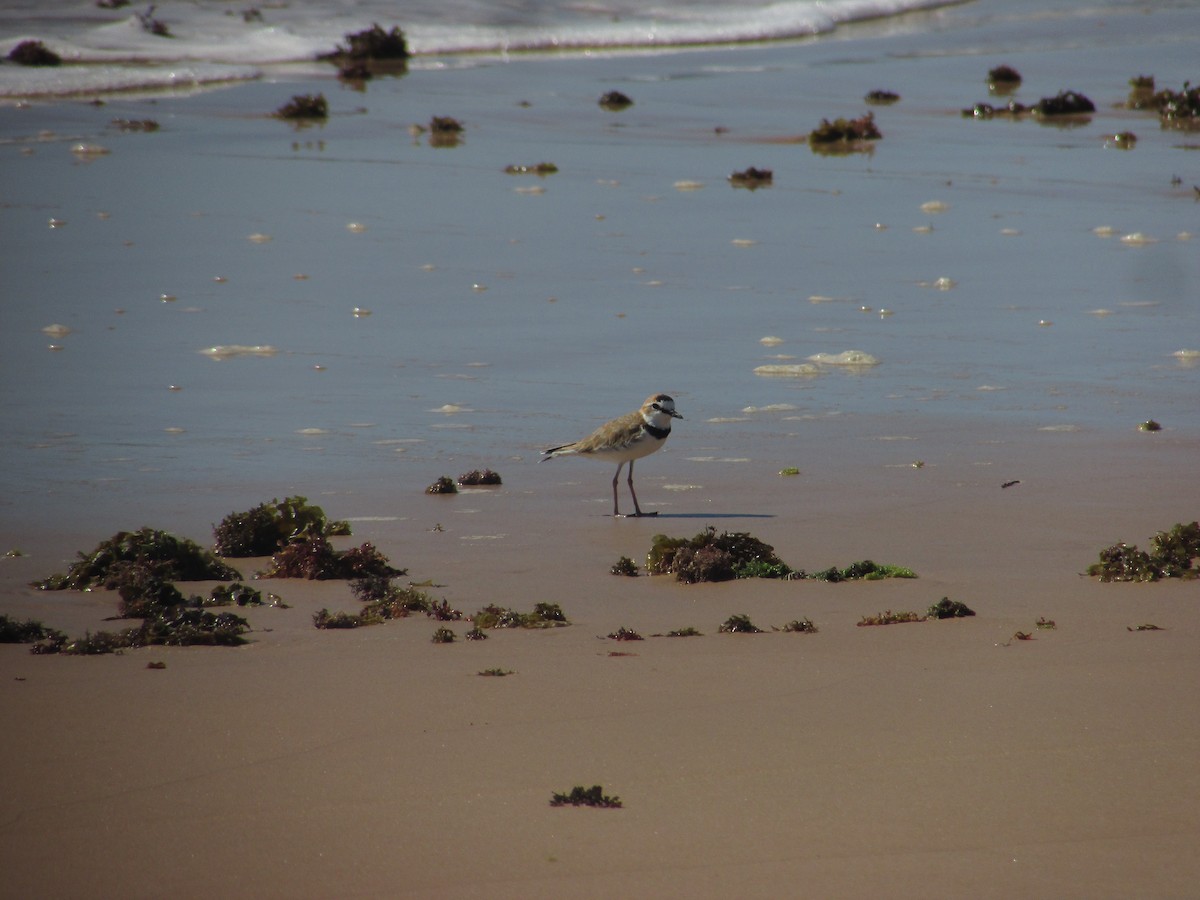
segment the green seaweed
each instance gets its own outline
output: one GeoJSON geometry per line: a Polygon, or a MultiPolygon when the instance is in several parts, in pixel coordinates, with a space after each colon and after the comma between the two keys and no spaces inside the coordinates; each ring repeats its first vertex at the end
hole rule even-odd
{"type": "Polygon", "coordinates": [[[918,577],[914,571],[906,567],[888,564],[877,564],[870,560],[863,560],[841,569],[834,567],[814,573],[810,577],[818,580],[836,583],[851,580],[880,580],[888,578],[901,578],[910,579],[918,577]]]}
{"type": "Polygon", "coordinates": [[[645,639],[639,633],[631,629],[622,626],[614,632],[608,634],[607,637],[617,641],[640,641],[645,639]]]}
{"type": "Polygon", "coordinates": [[[342,612],[330,613],[327,608],[323,608],[313,615],[314,626],[319,629],[351,629],[360,627],[366,624],[374,624],[367,622],[359,615],[342,612]]]}
{"type": "Polygon", "coordinates": [[[189,539],[182,539],[165,532],[144,527],[137,532],[119,532],[99,545],[89,554],[78,553],[79,560],[72,564],[66,573],[55,575],[31,585],[42,590],[83,590],[97,587],[116,588],[128,562],[138,564],[163,581],[198,581],[202,580],[231,581],[239,579],[241,574],[189,539]]]}
{"type": "Polygon", "coordinates": [[[1194,521],[1189,524],[1178,523],[1168,531],[1158,531],[1151,540],[1151,552],[1142,551],[1135,545],[1119,543],[1099,551],[1099,561],[1088,567],[1087,574],[1105,582],[1151,582],[1166,578],[1194,579],[1200,574],[1194,563],[1200,556],[1200,522],[1194,521]]]}
{"type": "Polygon", "coordinates": [[[478,671],[477,673],[479,676],[492,677],[505,677],[509,675],[516,674],[513,670],[507,670],[496,667],[478,671]]]}
{"type": "Polygon", "coordinates": [[[290,101],[277,109],[272,115],[277,118],[294,121],[323,120],[328,117],[328,104],[324,95],[319,93],[315,95],[294,95],[290,101]]]}
{"type": "Polygon", "coordinates": [[[40,622],[31,619],[21,622],[4,614],[0,614],[0,643],[32,643],[61,636],[65,639],[65,635],[55,629],[49,628],[40,622]]]}
{"type": "Polygon", "coordinates": [[[250,629],[246,619],[230,613],[216,614],[199,609],[182,606],[174,606],[144,620],[141,625],[116,632],[85,633],[83,638],[70,639],[62,635],[57,635],[32,647],[30,651],[36,654],[97,655],[122,652],[127,649],[164,645],[177,646],[235,646],[247,643],[244,634],[250,629]]]}
{"type": "Polygon", "coordinates": [[[754,625],[747,615],[741,614],[730,616],[717,630],[721,633],[763,633],[763,630],[754,625]]]}
{"type": "Polygon", "coordinates": [[[856,152],[867,148],[867,142],[879,140],[883,135],[875,124],[873,112],[869,112],[855,119],[839,118],[831,122],[827,119],[823,119],[820,125],[809,133],[808,138],[809,145],[813,150],[827,152],[856,152]]]}
{"type": "Polygon", "coordinates": [[[458,492],[458,488],[455,482],[447,476],[441,476],[425,489],[425,493],[433,495],[440,494],[454,494],[458,492]]]}
{"type": "Polygon", "coordinates": [[[540,629],[570,625],[558,604],[538,603],[532,612],[522,613],[496,605],[490,604],[475,613],[471,620],[477,628],[484,629],[511,628],[540,629]]]}
{"type": "Polygon", "coordinates": [[[779,629],[786,633],[805,633],[810,634],[819,632],[817,627],[810,619],[806,619],[794,620],[787,623],[779,629]]]}
{"type": "Polygon", "coordinates": [[[247,557],[271,555],[292,541],[322,536],[350,535],[350,527],[347,522],[329,520],[320,506],[308,504],[307,498],[297,495],[280,500],[274,499],[243,512],[230,513],[214,528],[215,552],[223,557],[247,557]]]}
{"type": "Polygon", "coordinates": [[[456,638],[455,634],[451,629],[444,627],[440,627],[432,634],[431,641],[434,643],[442,644],[455,642],[456,638]]]}
{"type": "Polygon", "coordinates": [[[713,526],[709,526],[692,538],[670,538],[661,534],[654,536],[645,567],[652,574],[674,574],[677,580],[686,583],[730,580],[747,577],[792,577],[793,571],[775,555],[774,548],[745,532],[723,532],[719,536],[713,526]]]}
{"type": "Polygon", "coordinates": [[[683,637],[702,636],[702,633],[693,627],[689,626],[683,628],[670,631],[665,634],[666,637],[683,637]]]}

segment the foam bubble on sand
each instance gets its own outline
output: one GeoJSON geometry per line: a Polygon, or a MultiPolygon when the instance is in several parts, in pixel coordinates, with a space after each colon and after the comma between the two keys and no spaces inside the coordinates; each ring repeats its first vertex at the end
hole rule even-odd
{"type": "Polygon", "coordinates": [[[1134,232],[1121,236],[1120,241],[1124,244],[1134,246],[1141,246],[1156,243],[1157,239],[1149,236],[1141,232],[1134,232]]]}
{"type": "Polygon", "coordinates": [[[747,463],[752,461],[748,458],[719,457],[709,456],[703,457],[687,457],[687,461],[700,462],[713,462],[736,463],[747,463]]]}
{"type": "Polygon", "coordinates": [[[679,180],[674,183],[674,188],[678,191],[684,192],[702,190],[705,185],[701,182],[688,180],[679,180]]]}
{"type": "Polygon", "coordinates": [[[447,414],[453,414],[474,411],[468,408],[454,404],[445,404],[438,408],[430,410],[431,412],[435,412],[447,414]]]}
{"type": "Polygon", "coordinates": [[[684,491],[698,490],[702,488],[702,485],[688,484],[665,484],[661,486],[665,490],[681,492],[684,491]]]}
{"type": "Polygon", "coordinates": [[[218,361],[242,356],[272,357],[279,352],[275,347],[268,345],[236,345],[218,345],[197,351],[201,354],[218,361]]]}
{"type": "Polygon", "coordinates": [[[808,357],[809,361],[824,365],[832,365],[858,367],[867,367],[879,364],[879,360],[866,352],[859,350],[847,350],[838,354],[818,353],[808,357]]]}
{"type": "Polygon", "coordinates": [[[251,241],[251,242],[260,244],[269,242],[272,240],[272,236],[262,233],[254,233],[247,236],[247,240],[251,241]]]}
{"type": "Polygon", "coordinates": [[[744,248],[753,246],[757,244],[757,240],[749,239],[734,239],[730,242],[735,246],[744,248]]]}
{"type": "Polygon", "coordinates": [[[1092,229],[1092,233],[1099,237],[1105,238],[1112,237],[1117,231],[1111,226],[1098,226],[1092,229]]]}
{"type": "Polygon", "coordinates": [[[769,364],[756,367],[753,371],[755,375],[766,377],[802,377],[820,375],[820,370],[817,366],[809,364],[769,364]]]}
{"type": "Polygon", "coordinates": [[[1049,432],[1055,432],[1066,433],[1077,432],[1081,430],[1079,426],[1072,424],[1063,424],[1059,425],[1042,426],[1038,428],[1038,431],[1049,432]]]}
{"type": "Polygon", "coordinates": [[[745,407],[741,412],[749,414],[764,412],[777,412],[794,411],[799,408],[791,404],[779,403],[781,404],[772,404],[760,407],[752,406],[745,407]]]}
{"type": "Polygon", "coordinates": [[[299,429],[294,433],[307,436],[315,436],[326,435],[330,433],[328,429],[313,427],[299,429]]]}
{"type": "Polygon", "coordinates": [[[765,346],[775,346],[784,342],[782,338],[775,336],[765,336],[758,341],[765,346]]]}
{"type": "Polygon", "coordinates": [[[58,323],[45,326],[41,329],[43,333],[51,337],[58,338],[64,337],[73,332],[70,327],[58,323]]]}
{"type": "Polygon", "coordinates": [[[950,206],[946,202],[936,200],[932,200],[921,204],[921,211],[928,214],[937,214],[945,212],[949,210],[950,206]]]}

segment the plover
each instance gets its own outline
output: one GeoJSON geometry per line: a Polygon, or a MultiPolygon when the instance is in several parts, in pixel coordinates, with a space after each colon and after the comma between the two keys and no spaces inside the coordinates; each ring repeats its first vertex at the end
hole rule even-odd
{"type": "Polygon", "coordinates": [[[657,515],[657,512],[643,513],[640,509],[633,485],[633,462],[650,454],[662,447],[671,431],[671,420],[684,418],[676,412],[673,397],[660,393],[649,397],[640,409],[610,421],[582,440],[545,450],[542,462],[559,456],[578,455],[617,463],[617,469],[612,482],[615,518],[620,516],[618,502],[618,480],[625,463],[629,463],[628,484],[635,508],[634,516],[657,515]]]}

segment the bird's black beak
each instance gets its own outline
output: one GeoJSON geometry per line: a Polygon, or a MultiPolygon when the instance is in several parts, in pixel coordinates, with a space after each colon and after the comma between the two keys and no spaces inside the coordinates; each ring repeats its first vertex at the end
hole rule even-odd
{"type": "Polygon", "coordinates": [[[683,416],[676,411],[671,410],[669,414],[672,418],[683,419],[683,416]]]}

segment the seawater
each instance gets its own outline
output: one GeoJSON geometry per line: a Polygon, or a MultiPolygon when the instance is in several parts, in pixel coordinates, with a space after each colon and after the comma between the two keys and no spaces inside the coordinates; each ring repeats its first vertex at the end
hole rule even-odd
{"type": "MultiPolygon", "coordinates": [[[[3,326],[0,330],[0,493],[5,520],[49,527],[207,526],[229,511],[290,493],[342,495],[327,505],[334,516],[392,515],[437,477],[487,465],[502,472],[515,498],[538,485],[537,449],[573,439],[659,390],[673,393],[685,418],[666,453],[639,467],[639,477],[691,486],[738,477],[771,477],[784,464],[830,480],[923,460],[933,468],[954,448],[971,459],[1003,458],[1005,450],[978,449],[981,439],[1067,443],[1085,457],[1118,440],[1194,440],[1200,431],[1200,366],[1182,351],[1200,349],[1200,224],[1191,192],[1194,135],[1161,130],[1153,117],[1120,108],[1130,74],[1153,71],[1163,86],[1181,87],[1195,59],[1177,35],[1193,8],[1118,18],[1067,47],[1072,17],[1023,26],[959,9],[956,28],[895,35],[886,30],[802,43],[604,58],[541,56],[420,70],[353,89],[326,75],[273,76],[221,92],[34,104],[1,111],[3,326]],[[966,121],[958,111],[987,96],[983,73],[998,61],[1024,70],[1023,102],[1067,88],[1086,91],[1100,108],[1087,122],[966,121]],[[897,89],[900,103],[874,109],[884,137],[871,152],[822,157],[796,139],[826,117],[862,114],[867,89],[897,89]],[[297,129],[268,115],[293,93],[325,91],[333,113],[324,125],[297,129]],[[871,355],[877,365],[817,365],[817,375],[763,377],[755,369],[852,351],[871,355]],[[458,147],[436,147],[416,128],[437,114],[458,117],[466,127],[458,147]],[[753,192],[729,186],[726,175],[749,166],[774,170],[774,185],[753,192]],[[599,109],[597,96],[615,87],[636,100],[620,114],[599,109]],[[505,174],[504,167],[548,161],[560,170],[546,177],[505,174]],[[1106,147],[1106,133],[1136,131],[1134,151],[1106,147]],[[153,133],[121,131],[114,119],[158,121],[153,133]],[[1161,419],[1164,435],[1138,435],[1137,423],[1161,419]],[[271,348],[274,353],[210,353],[229,346],[271,348]]],[[[580,462],[578,478],[593,478],[602,499],[609,476],[580,462]]]]}

